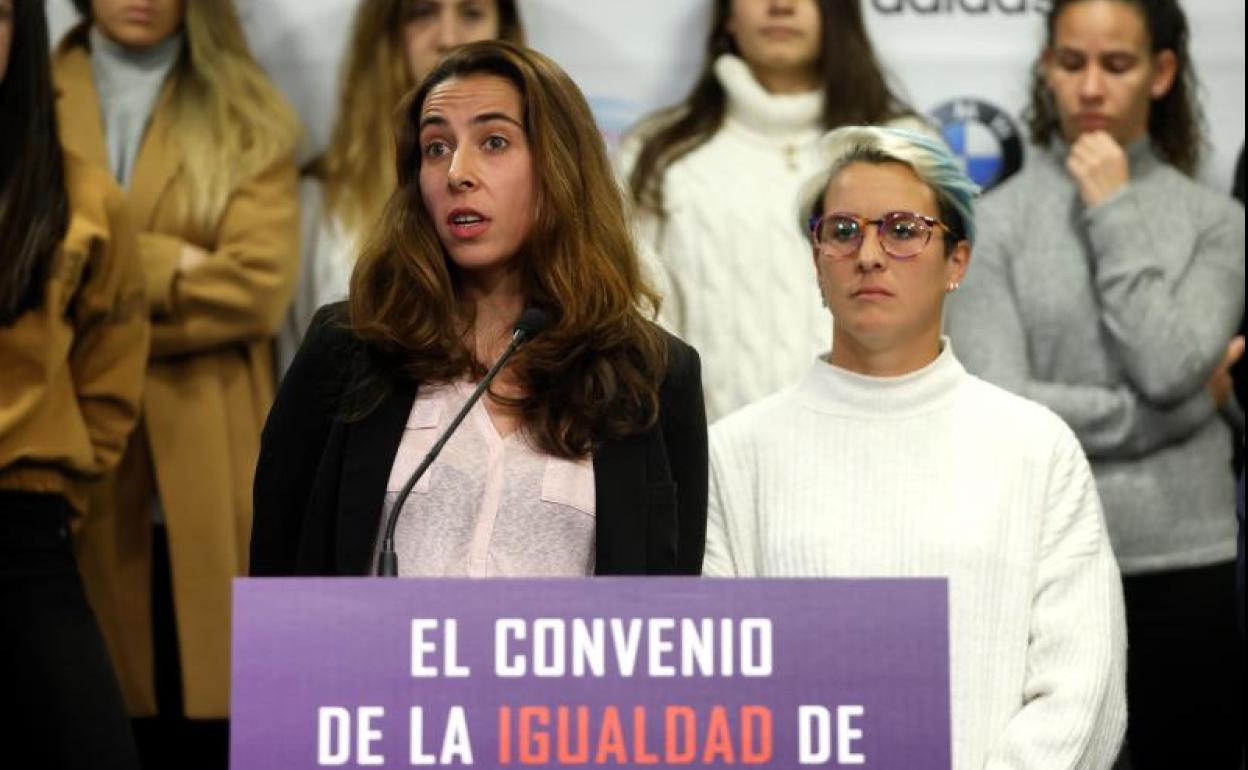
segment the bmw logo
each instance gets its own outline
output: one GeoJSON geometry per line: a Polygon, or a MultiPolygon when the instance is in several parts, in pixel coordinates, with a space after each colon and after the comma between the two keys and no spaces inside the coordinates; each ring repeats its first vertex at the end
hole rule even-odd
{"type": "Polygon", "coordinates": [[[967,97],[943,102],[931,110],[932,117],[940,124],[944,138],[955,154],[963,160],[967,174],[986,191],[1010,176],[1021,167],[1023,159],[1023,145],[1019,128],[1006,112],[990,103],[967,97]]]}

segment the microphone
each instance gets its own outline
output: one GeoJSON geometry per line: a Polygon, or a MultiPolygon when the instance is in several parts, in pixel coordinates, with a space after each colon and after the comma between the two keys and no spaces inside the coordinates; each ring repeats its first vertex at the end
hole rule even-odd
{"type": "Polygon", "coordinates": [[[531,307],[524,310],[514,327],[511,342],[488,372],[403,486],[387,517],[385,532],[375,574],[382,577],[396,577],[398,573],[398,558],[395,549],[395,531],[403,505],[413,488],[439,454],[447,442],[501,369],[520,346],[543,330],[550,322],[550,314],[539,308],[531,307]]]}

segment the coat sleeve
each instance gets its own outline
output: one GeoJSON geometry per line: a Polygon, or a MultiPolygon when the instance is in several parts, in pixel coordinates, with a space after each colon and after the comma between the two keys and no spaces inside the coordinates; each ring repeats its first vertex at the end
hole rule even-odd
{"type": "Polygon", "coordinates": [[[69,357],[69,364],[78,401],[92,445],[95,469],[104,473],[116,467],[139,414],[141,393],[147,364],[150,329],[135,231],[122,202],[120,191],[108,187],[111,193],[104,198],[109,231],[106,239],[96,241],[89,279],[74,307],[75,341],[69,357]]]}
{"type": "Polygon", "coordinates": [[[292,157],[286,156],[238,187],[229,200],[218,224],[216,246],[204,262],[182,273],[176,268],[185,240],[168,234],[144,233],[139,239],[153,315],[152,357],[184,355],[240,342],[263,341],[278,333],[294,290],[299,254],[297,176],[292,157]]]}
{"type": "Polygon", "coordinates": [[[699,575],[701,571],[705,545],[707,516],[707,429],[698,353],[693,348],[670,339],[674,354],[665,385],[661,419],[672,475],[677,487],[677,570],[679,574],[699,575]]]}
{"type": "Polygon", "coordinates": [[[986,218],[985,230],[974,252],[973,268],[961,290],[950,299],[947,308],[947,327],[960,359],[971,372],[999,386],[1049,407],[1067,422],[1075,432],[1087,454],[1095,459],[1128,459],[1145,455],[1159,448],[1180,441],[1195,433],[1216,412],[1212,397],[1202,388],[1166,408],[1153,405],[1128,386],[1110,387],[1045,381],[1032,377],[1027,330],[1019,313],[1015,287],[1008,263],[1009,231],[990,231],[992,218],[986,218]]]}
{"type": "Polygon", "coordinates": [[[254,516],[250,549],[250,569],[253,576],[291,575],[295,573],[299,544],[311,495],[337,414],[341,394],[346,382],[345,363],[350,355],[349,334],[344,328],[343,305],[326,306],[314,316],[309,332],[281,384],[263,430],[253,489],[254,516]]]}
{"type": "Polygon", "coordinates": [[[1130,184],[1115,196],[1085,213],[1101,310],[1102,329],[1130,381],[1150,402],[1173,405],[1203,390],[1215,366],[1224,358],[1227,344],[1238,329],[1244,302],[1244,210],[1229,201],[1213,210],[1192,215],[1204,218],[1182,270],[1166,269],[1174,261],[1157,250],[1172,240],[1151,235],[1155,225],[1140,203],[1135,190],[1130,184]]]}
{"type": "Polygon", "coordinates": [[[1046,487],[1044,521],[1032,601],[1026,671],[1020,708],[1009,721],[984,765],[985,770],[1108,770],[1115,761],[1126,724],[1126,631],[1121,583],[1090,468],[1073,435],[1064,429],[1054,448],[1046,487]]]}

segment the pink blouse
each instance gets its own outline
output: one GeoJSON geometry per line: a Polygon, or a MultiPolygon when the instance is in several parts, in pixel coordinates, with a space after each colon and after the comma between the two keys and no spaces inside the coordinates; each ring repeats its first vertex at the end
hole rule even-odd
{"type": "MultiPolygon", "coordinates": [[[[486,409],[483,398],[473,408],[406,500],[396,528],[395,540],[401,576],[491,577],[502,576],[528,577],[587,576],[594,572],[595,488],[592,458],[575,461],[552,457],[531,446],[521,430],[501,437],[486,409]]],[[[405,482],[470,395],[473,386],[463,381],[449,385],[423,385],[410,413],[387,485],[385,508],[387,515],[405,482]]],[[[375,552],[380,550],[380,534],[375,552]]]]}

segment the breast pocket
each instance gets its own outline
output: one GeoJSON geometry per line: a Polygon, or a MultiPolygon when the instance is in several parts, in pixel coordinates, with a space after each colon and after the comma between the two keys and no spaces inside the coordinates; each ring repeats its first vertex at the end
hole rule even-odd
{"type": "MultiPolygon", "coordinates": [[[[430,400],[418,400],[411,411],[394,461],[386,488],[387,493],[397,495],[436,442],[444,402],[440,397],[430,400]]],[[[432,474],[426,472],[413,488],[413,493],[429,493],[432,474]]]]}
{"type": "Polygon", "coordinates": [[[541,500],[545,502],[569,507],[589,517],[596,517],[596,505],[595,482],[592,460],[586,459],[577,461],[561,458],[550,457],[546,461],[542,479],[541,500]]]}

